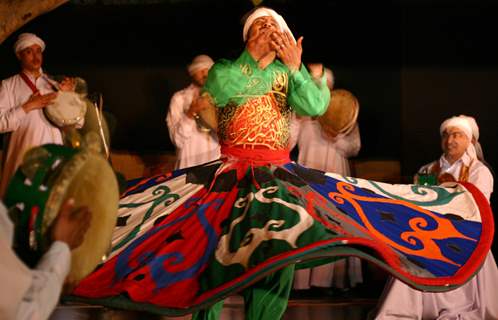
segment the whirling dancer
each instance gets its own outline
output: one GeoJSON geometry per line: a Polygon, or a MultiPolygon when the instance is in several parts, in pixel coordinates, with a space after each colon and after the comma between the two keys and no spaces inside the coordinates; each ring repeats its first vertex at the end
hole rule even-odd
{"type": "Polygon", "coordinates": [[[286,307],[296,262],[302,267],[328,262],[334,256],[355,255],[368,259],[389,270],[392,274],[418,288],[445,290],[463,284],[478,268],[490,246],[489,203],[479,201],[481,194],[471,186],[446,189],[435,187],[423,193],[413,191],[412,186],[382,184],[358,179],[347,179],[290,163],[288,145],[291,112],[312,116],[324,113],[330,97],[324,76],[317,85],[301,62],[303,37],[295,41],[282,17],[271,9],[258,8],[247,19],[242,33],[247,47],[236,61],[221,60],[212,67],[198,103],[216,107],[222,160],[135,182],[122,196],[117,227],[114,233],[112,251],[107,261],[76,288],[73,294],[88,302],[173,315],[196,312],[195,319],[218,317],[223,297],[242,291],[246,304],[246,319],[276,319],[281,317],[286,307]],[[483,223],[451,220],[443,216],[449,206],[454,214],[470,211],[482,216],[483,223]],[[444,241],[448,238],[458,240],[458,250],[454,253],[444,241]]]}

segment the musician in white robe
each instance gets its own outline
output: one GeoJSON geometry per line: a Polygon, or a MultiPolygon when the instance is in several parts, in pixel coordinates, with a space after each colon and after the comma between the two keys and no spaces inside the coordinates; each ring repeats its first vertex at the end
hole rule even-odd
{"type": "MultiPolygon", "coordinates": [[[[480,271],[466,284],[454,290],[443,293],[428,293],[415,290],[398,280],[392,278],[388,283],[385,288],[376,312],[376,319],[482,319],[498,319],[498,295],[495,290],[498,286],[498,270],[493,255],[490,251],[480,271]]],[[[472,183],[484,194],[488,201],[493,190],[493,176],[483,161],[482,151],[479,142],[479,130],[474,118],[462,115],[448,119],[442,123],[440,130],[442,141],[443,155],[437,160],[422,167],[419,172],[419,180],[422,175],[433,174],[439,183],[450,181],[463,181],[472,183]]],[[[476,220],[480,221],[479,217],[469,217],[476,220]]]]}
{"type": "MultiPolygon", "coordinates": [[[[22,33],[14,44],[14,51],[20,63],[21,69],[20,73],[2,81],[0,87],[0,133],[7,133],[6,139],[4,139],[2,169],[0,185],[0,197],[4,196],[9,181],[22,162],[25,152],[34,147],[49,143],[62,144],[63,140],[60,129],[51,124],[43,114],[43,109],[53,101],[57,95],[54,91],[54,84],[42,70],[43,54],[45,47],[44,41],[36,35],[29,33],[22,33]]],[[[66,78],[59,86],[59,90],[74,90],[74,79],[66,78]]]]}
{"type": "MultiPolygon", "coordinates": [[[[338,173],[348,177],[351,173],[348,158],[356,156],[361,148],[361,143],[358,123],[348,134],[339,134],[334,137],[326,136],[318,121],[311,117],[294,117],[291,123],[291,149],[297,144],[299,151],[297,162],[306,167],[324,171],[338,173]]],[[[307,290],[312,287],[321,288],[335,288],[343,290],[353,287],[363,282],[361,260],[355,257],[349,257],[336,262],[309,269],[304,269],[295,271],[294,290],[307,290]]],[[[321,64],[308,65],[312,77],[317,78],[321,76],[323,68],[321,64]]],[[[325,67],[324,71],[329,89],[333,89],[334,81],[333,72],[325,67]]]]}
{"type": "Polygon", "coordinates": [[[206,81],[208,72],[214,62],[208,55],[199,55],[193,59],[192,63],[188,67],[188,72],[192,79],[192,83],[187,87],[175,93],[171,99],[167,116],[166,121],[168,127],[170,138],[176,147],[177,161],[176,159],[175,169],[180,169],[197,165],[220,158],[220,148],[216,132],[207,132],[206,128],[202,128],[196,120],[199,111],[196,107],[195,100],[199,96],[200,90],[206,81]]]}

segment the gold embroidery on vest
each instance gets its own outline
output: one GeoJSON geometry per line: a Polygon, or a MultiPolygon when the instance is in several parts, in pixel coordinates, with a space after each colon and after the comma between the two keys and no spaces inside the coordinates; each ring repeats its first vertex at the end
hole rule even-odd
{"type": "MultiPolygon", "coordinates": [[[[272,87],[267,94],[248,99],[243,105],[237,106],[230,104],[223,108],[218,109],[219,136],[222,143],[231,146],[240,146],[248,148],[262,147],[274,150],[278,150],[287,148],[290,134],[289,127],[291,116],[291,109],[287,103],[288,74],[284,72],[275,72],[272,87]]],[[[252,79],[248,82],[248,86],[252,86],[260,84],[260,79],[252,79]]]]}

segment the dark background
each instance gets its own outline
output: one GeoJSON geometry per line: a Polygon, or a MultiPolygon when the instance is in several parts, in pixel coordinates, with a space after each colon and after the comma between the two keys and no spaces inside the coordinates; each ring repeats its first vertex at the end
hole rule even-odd
{"type": "MultiPolygon", "coordinates": [[[[368,2],[347,0],[327,1],[289,1],[281,0],[262,3],[276,9],[284,16],[296,36],[304,35],[303,62],[322,62],[335,72],[336,86],[350,90],[359,98],[361,109],[359,121],[362,141],[361,159],[399,159],[405,180],[422,165],[441,156],[439,126],[445,118],[463,113],[475,117],[481,129],[480,140],[487,160],[494,168],[498,168],[498,152],[496,145],[498,134],[497,119],[498,49],[496,38],[498,7],[493,1],[434,1],[424,0],[372,1],[368,2]]],[[[17,72],[17,63],[11,48],[19,32],[35,32],[47,42],[44,69],[51,74],[79,75],[89,81],[90,91],[103,92],[106,107],[117,119],[117,127],[113,141],[113,149],[141,152],[162,152],[173,151],[164,120],[172,93],[186,86],[189,82],[185,67],[196,54],[205,53],[216,59],[237,57],[243,48],[240,18],[254,6],[250,1],[204,1],[173,0],[169,1],[147,1],[147,5],[128,4],[135,1],[114,1],[123,5],[110,5],[113,1],[73,1],[29,23],[0,45],[0,77],[4,78],[17,72]]]]}

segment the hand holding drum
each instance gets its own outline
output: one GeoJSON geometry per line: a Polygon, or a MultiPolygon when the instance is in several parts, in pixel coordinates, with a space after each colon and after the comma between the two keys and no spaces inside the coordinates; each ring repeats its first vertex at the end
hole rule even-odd
{"type": "MultiPolygon", "coordinates": [[[[86,234],[90,226],[92,215],[88,207],[84,206],[76,208],[74,206],[75,202],[73,198],[68,198],[62,205],[58,215],[51,228],[51,233],[52,241],[61,241],[66,243],[72,251],[77,248],[83,243],[86,234]]],[[[66,278],[63,289],[64,294],[69,294],[79,282],[79,279],[70,279],[66,278]]]]}
{"type": "Polygon", "coordinates": [[[88,207],[84,206],[78,208],[74,208],[74,199],[70,198],[64,202],[54,223],[51,232],[52,240],[65,242],[71,250],[75,249],[83,243],[84,237],[90,225],[91,219],[91,213],[88,207]]]}
{"type": "Polygon", "coordinates": [[[65,92],[74,92],[76,88],[77,80],[76,78],[64,77],[62,81],[59,84],[59,90],[65,92]]]}
{"type": "Polygon", "coordinates": [[[30,98],[22,106],[25,112],[27,113],[33,110],[40,109],[44,108],[52,103],[58,96],[58,91],[67,92],[74,92],[78,82],[83,80],[74,78],[64,77],[60,83],[54,80],[49,78],[44,74],[43,77],[50,83],[52,87],[56,92],[46,94],[42,94],[38,91],[30,96],[30,98]]]}
{"type": "Polygon", "coordinates": [[[46,94],[43,95],[38,92],[33,94],[32,94],[28,100],[22,106],[23,110],[27,113],[28,113],[33,110],[45,108],[47,105],[51,104],[53,100],[57,97],[57,92],[46,94]]]}

